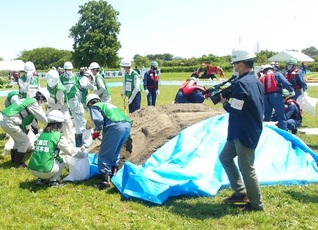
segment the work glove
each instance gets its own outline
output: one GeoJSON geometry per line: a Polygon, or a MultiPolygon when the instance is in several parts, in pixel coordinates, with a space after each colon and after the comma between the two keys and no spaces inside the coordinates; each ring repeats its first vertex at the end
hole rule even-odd
{"type": "Polygon", "coordinates": [[[149,92],[147,89],[144,91],[146,96],[150,93],[149,92]]]}
{"type": "Polygon", "coordinates": [[[130,105],[132,103],[133,99],[131,98],[129,98],[128,101],[128,105],[130,105]]]}
{"type": "Polygon", "coordinates": [[[156,94],[157,96],[161,93],[160,92],[159,90],[156,90],[156,94]]]}
{"type": "Polygon", "coordinates": [[[100,132],[93,132],[92,134],[92,138],[93,140],[97,139],[100,135],[100,132]]]}
{"type": "Polygon", "coordinates": [[[78,151],[76,155],[75,156],[76,158],[80,158],[79,159],[88,157],[88,153],[84,151],[78,151]]]}
{"type": "Polygon", "coordinates": [[[308,92],[306,91],[304,91],[304,97],[307,97],[308,96],[308,92]]]}
{"type": "Polygon", "coordinates": [[[295,91],[291,91],[289,95],[291,97],[293,97],[295,95],[295,91]]]}

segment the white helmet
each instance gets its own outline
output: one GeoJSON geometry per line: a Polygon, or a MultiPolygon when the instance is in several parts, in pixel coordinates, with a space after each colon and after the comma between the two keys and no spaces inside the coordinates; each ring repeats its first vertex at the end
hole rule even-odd
{"type": "Polygon", "coordinates": [[[269,64],[265,64],[267,65],[264,65],[262,69],[265,71],[267,69],[273,69],[273,66],[269,64]]]}
{"type": "Polygon", "coordinates": [[[34,72],[36,70],[34,64],[31,62],[29,61],[25,63],[24,66],[24,71],[26,72],[30,72],[28,71],[34,72]]]}
{"type": "Polygon", "coordinates": [[[58,84],[59,78],[59,73],[55,70],[50,70],[46,75],[47,82],[48,86],[52,88],[56,86],[58,84]]]}
{"type": "Polygon", "coordinates": [[[131,66],[131,62],[125,59],[122,59],[120,63],[120,67],[130,67],[131,66]]]}
{"type": "Polygon", "coordinates": [[[84,76],[88,77],[90,80],[94,80],[95,76],[94,75],[91,71],[92,70],[88,70],[84,72],[84,76]]]}
{"type": "Polygon", "coordinates": [[[65,70],[69,70],[73,69],[73,66],[71,62],[68,61],[64,63],[64,68],[65,70]]]}
{"type": "Polygon", "coordinates": [[[48,121],[49,123],[60,122],[64,122],[65,118],[64,120],[64,116],[62,112],[58,110],[51,110],[53,111],[49,112],[48,117],[48,121]]]}
{"type": "Polygon", "coordinates": [[[44,96],[47,102],[49,100],[50,96],[50,95],[49,91],[45,88],[41,88],[37,91],[44,96]]]}
{"type": "Polygon", "coordinates": [[[95,69],[99,69],[100,67],[98,63],[96,62],[92,62],[89,67],[90,70],[95,69]]]}
{"type": "Polygon", "coordinates": [[[100,97],[96,94],[89,94],[86,99],[86,104],[87,106],[89,102],[94,99],[99,99],[100,101],[100,97]]]}
{"type": "Polygon", "coordinates": [[[256,56],[253,50],[252,50],[248,48],[241,47],[237,47],[232,50],[231,61],[232,64],[236,62],[248,60],[251,60],[255,58],[256,56]]]}

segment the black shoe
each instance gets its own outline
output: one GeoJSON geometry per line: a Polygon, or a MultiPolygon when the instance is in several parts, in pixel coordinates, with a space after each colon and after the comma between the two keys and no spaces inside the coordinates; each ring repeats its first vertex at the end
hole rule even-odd
{"type": "Polygon", "coordinates": [[[260,207],[253,207],[250,202],[247,202],[242,210],[243,212],[258,211],[264,211],[264,209],[260,207]]]}
{"type": "Polygon", "coordinates": [[[25,163],[21,163],[17,165],[17,168],[28,168],[28,167],[25,163]]]}
{"type": "Polygon", "coordinates": [[[109,183],[107,181],[103,181],[98,184],[94,184],[93,187],[98,189],[101,190],[107,189],[111,187],[109,183]]]}
{"type": "Polygon", "coordinates": [[[245,203],[249,202],[249,200],[247,196],[245,195],[247,194],[245,194],[241,196],[237,196],[234,192],[231,196],[223,200],[223,202],[228,203],[245,203]]]}
{"type": "Polygon", "coordinates": [[[53,187],[60,187],[65,185],[59,181],[49,181],[48,186],[53,187]]]}
{"type": "Polygon", "coordinates": [[[47,180],[38,178],[35,184],[41,186],[45,184],[47,182],[45,181],[47,180]]]}

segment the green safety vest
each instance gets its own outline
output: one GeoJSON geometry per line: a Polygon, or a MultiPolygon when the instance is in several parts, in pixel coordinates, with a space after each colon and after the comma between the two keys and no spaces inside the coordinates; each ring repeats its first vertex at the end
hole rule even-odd
{"type": "Polygon", "coordinates": [[[54,164],[54,160],[55,158],[61,163],[63,162],[62,158],[59,157],[56,153],[57,149],[58,150],[57,146],[60,139],[62,135],[62,133],[57,131],[52,131],[50,132],[42,132],[41,134],[35,143],[35,146],[34,151],[29,162],[28,167],[32,170],[40,172],[45,172],[43,173],[50,172],[53,168],[54,164]]]}
{"type": "Polygon", "coordinates": [[[54,88],[52,88],[47,85],[47,90],[48,90],[50,94],[50,98],[51,96],[55,101],[56,104],[57,100],[56,95],[57,91],[62,90],[64,94],[64,103],[68,105],[66,106],[69,107],[68,104],[68,99],[67,95],[66,90],[63,84],[59,81],[56,87],[54,88]]]}
{"type": "MultiPolygon", "coordinates": [[[[127,90],[125,86],[125,95],[128,97],[130,97],[132,93],[132,92],[134,89],[134,79],[137,74],[139,78],[140,76],[137,71],[133,70],[132,70],[131,74],[125,73],[125,85],[126,83],[126,82],[130,82],[131,86],[131,90],[127,90]]],[[[144,91],[143,84],[142,80],[141,79],[139,87],[141,91],[144,91]]]]}
{"type": "Polygon", "coordinates": [[[114,122],[128,122],[131,124],[132,124],[132,120],[122,112],[119,108],[114,105],[109,103],[99,102],[97,103],[96,103],[92,106],[97,106],[101,110],[105,117],[114,122]]]}
{"type": "Polygon", "coordinates": [[[86,98],[88,94],[88,89],[82,88],[82,87],[79,83],[79,82],[83,77],[84,76],[80,76],[78,80],[78,88],[81,92],[82,96],[81,101],[85,106],[86,104],[86,98]]]}
{"type": "MultiPolygon", "coordinates": [[[[38,76],[33,76],[33,80],[34,79],[32,83],[31,81],[29,87],[32,88],[39,88],[39,81],[38,76]]],[[[22,98],[26,98],[27,96],[27,94],[20,91],[19,94],[20,92],[20,97],[22,98]]],[[[26,79],[25,73],[21,78],[22,81],[25,82],[26,82],[27,78],[26,79]]]]}
{"type": "Polygon", "coordinates": [[[67,94],[68,99],[75,97],[76,91],[77,93],[79,83],[78,82],[78,78],[76,74],[74,74],[71,78],[67,78],[64,73],[63,75],[60,76],[60,80],[64,86],[66,88],[70,88],[69,92],[67,94]]]}
{"type": "Polygon", "coordinates": [[[8,117],[11,117],[16,115],[19,114],[22,120],[21,128],[25,133],[26,131],[26,126],[32,123],[34,119],[34,115],[30,113],[29,112],[27,109],[28,106],[35,103],[38,103],[36,99],[34,98],[27,98],[20,101],[14,103],[3,110],[2,113],[8,117]],[[23,118],[21,112],[22,110],[26,110],[27,111],[27,115],[24,117],[23,118]]]}
{"type": "MultiPolygon", "coordinates": [[[[110,95],[111,95],[109,88],[107,86],[106,80],[98,73],[95,77],[95,81],[97,89],[98,91],[100,88],[100,87],[97,83],[97,79],[102,79],[103,82],[105,86],[106,90],[109,96],[110,95]]],[[[97,96],[99,96],[101,99],[102,95],[102,94],[97,96]]]]}
{"type": "Polygon", "coordinates": [[[5,101],[5,108],[6,108],[11,105],[11,99],[13,96],[21,94],[18,92],[20,91],[12,91],[10,92],[9,92],[5,101]]]}

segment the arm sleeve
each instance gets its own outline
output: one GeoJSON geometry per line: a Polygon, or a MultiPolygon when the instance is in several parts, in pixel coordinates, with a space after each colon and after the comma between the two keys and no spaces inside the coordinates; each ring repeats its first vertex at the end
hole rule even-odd
{"type": "Polygon", "coordinates": [[[41,124],[47,125],[48,121],[44,111],[43,110],[37,103],[34,103],[30,105],[29,104],[28,108],[27,108],[30,113],[32,113],[37,120],[37,121],[43,123],[41,124]]]}
{"type": "Polygon", "coordinates": [[[90,116],[94,123],[97,131],[99,131],[103,130],[104,126],[104,118],[100,111],[97,107],[93,106],[90,109],[90,116]]]}
{"type": "Polygon", "coordinates": [[[135,75],[134,78],[134,84],[135,82],[134,86],[134,90],[132,91],[132,95],[130,97],[131,100],[133,100],[138,92],[139,92],[140,88],[139,90],[140,80],[140,79],[138,75],[135,75]]]}
{"type": "Polygon", "coordinates": [[[59,142],[57,146],[63,153],[63,155],[66,155],[75,156],[77,153],[78,152],[74,145],[70,144],[69,142],[64,135],[62,135],[59,142]]]}
{"type": "Polygon", "coordinates": [[[147,71],[144,75],[143,82],[144,88],[146,91],[147,87],[147,81],[148,77],[148,73],[147,71]]]}
{"type": "Polygon", "coordinates": [[[291,84],[280,72],[276,72],[276,78],[279,84],[280,84],[290,92],[293,92],[294,90],[291,84]]]}
{"type": "Polygon", "coordinates": [[[97,85],[101,88],[97,91],[96,90],[96,94],[99,95],[103,93],[106,89],[106,87],[103,81],[103,79],[99,78],[97,78],[96,83],[97,81],[97,85]]]}
{"type": "Polygon", "coordinates": [[[299,82],[301,86],[301,88],[305,91],[309,90],[308,89],[308,87],[305,81],[305,79],[302,71],[298,71],[297,76],[296,74],[296,79],[297,77],[299,82]]]}
{"type": "Polygon", "coordinates": [[[27,93],[27,92],[29,88],[29,83],[25,82],[20,78],[18,81],[19,91],[23,93],[27,93]]]}
{"type": "Polygon", "coordinates": [[[90,89],[96,91],[96,86],[95,86],[91,83],[87,77],[83,77],[83,78],[79,80],[79,82],[82,88],[86,89],[90,89]]]}

